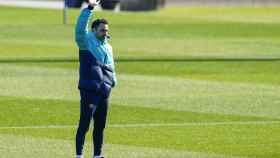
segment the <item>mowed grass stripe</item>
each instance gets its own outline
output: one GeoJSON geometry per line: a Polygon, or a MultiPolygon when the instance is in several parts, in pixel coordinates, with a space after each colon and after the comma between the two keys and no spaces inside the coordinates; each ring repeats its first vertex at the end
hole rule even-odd
{"type": "MultiPolygon", "coordinates": [[[[126,38],[116,41],[112,41],[112,45],[114,46],[115,57],[120,58],[132,58],[136,57],[147,58],[170,58],[174,57],[181,58],[190,58],[188,59],[197,58],[279,58],[279,47],[280,41],[268,38],[262,39],[246,39],[242,38],[232,39],[211,39],[207,40],[203,39],[175,39],[171,41],[168,37],[158,38],[141,38],[129,37],[131,38],[126,38]],[[126,47],[138,42],[140,41],[145,47],[136,46],[126,47]],[[172,48],[170,45],[172,42],[172,48]]],[[[23,39],[20,41],[17,39],[1,40],[0,38],[1,48],[0,46],[1,59],[6,59],[13,58],[11,59],[24,58],[49,58],[53,57],[60,58],[78,58],[77,48],[73,40],[62,42],[58,44],[51,42],[37,42],[33,43],[33,39],[23,39]]],[[[39,39],[38,41],[43,41],[39,39]]]]}
{"type": "MultiPolygon", "coordinates": [[[[96,12],[96,18],[105,17],[109,19],[111,26],[111,32],[112,38],[111,42],[114,47],[115,57],[131,57],[135,56],[148,57],[168,57],[172,56],[189,57],[246,57],[279,57],[279,23],[272,21],[279,19],[279,12],[274,8],[247,8],[250,12],[244,11],[244,8],[190,8],[186,9],[174,8],[162,10],[158,12],[142,13],[123,13],[115,14],[111,12],[96,12]],[[244,21],[244,17],[250,17],[250,20],[244,21]]],[[[19,8],[1,7],[2,13],[0,30],[5,30],[0,36],[0,46],[1,58],[34,57],[77,57],[77,51],[74,39],[74,25],[80,10],[71,10],[69,14],[70,25],[61,25],[60,11],[56,10],[40,9],[25,9],[19,8]],[[54,45],[54,37],[58,42],[54,45]],[[18,19],[16,24],[12,19],[18,19]],[[20,32],[17,27],[21,28],[20,32]]]]}
{"type": "MultiPolygon", "coordinates": [[[[136,128],[108,128],[105,130],[106,134],[105,140],[106,144],[115,144],[130,145],[142,147],[169,149],[181,151],[189,151],[196,152],[213,153],[221,155],[227,155],[244,156],[261,158],[265,157],[278,158],[279,154],[279,143],[280,137],[278,136],[280,124],[264,124],[262,125],[238,125],[212,126],[198,126],[178,127],[136,128]]],[[[68,129],[1,129],[0,134],[10,134],[25,137],[48,138],[55,139],[74,140],[76,129],[68,129]]],[[[92,140],[88,136],[87,141],[92,140]]]]}
{"type": "MultiPolygon", "coordinates": [[[[185,79],[213,80],[216,81],[225,81],[241,83],[267,84],[274,85],[280,85],[280,76],[277,69],[280,65],[280,59],[270,59],[266,58],[260,59],[240,59],[236,58],[232,59],[231,58],[225,59],[206,58],[201,59],[175,58],[166,59],[140,58],[135,57],[133,58],[116,59],[116,69],[118,74],[124,74],[147,75],[154,76],[155,74],[158,76],[179,77],[185,79]]],[[[78,70],[79,66],[77,60],[69,58],[31,59],[10,59],[2,60],[4,66],[8,64],[15,66],[32,67],[53,68],[55,69],[60,68],[72,70],[78,70]]]]}
{"type": "MultiPolygon", "coordinates": [[[[152,76],[142,75],[118,74],[119,84],[116,89],[113,90],[111,103],[118,105],[136,106],[143,107],[167,109],[182,111],[189,111],[207,113],[214,113],[227,114],[244,115],[261,116],[275,118],[279,118],[279,98],[280,90],[277,85],[248,83],[243,83],[216,81],[203,80],[185,79],[173,77],[152,76]]],[[[70,70],[59,68],[53,69],[38,67],[22,66],[12,66],[8,64],[2,64],[0,68],[1,72],[0,85],[0,95],[5,96],[17,96],[29,98],[48,99],[56,99],[74,101],[79,100],[79,93],[77,89],[78,74],[78,70],[70,70]]]]}
{"type": "MultiPolygon", "coordinates": [[[[73,157],[74,153],[74,143],[73,141],[57,139],[40,138],[26,137],[9,135],[0,135],[0,149],[2,156],[11,158],[24,157],[38,157],[45,158],[54,157],[58,158],[73,157]],[[6,144],[2,144],[3,141],[6,144]],[[32,153],[29,151],[32,150],[32,153]]],[[[143,147],[128,145],[108,144],[104,144],[104,154],[109,157],[116,158],[128,157],[131,158],[148,158],[146,157],[155,158],[167,158],[171,157],[178,158],[186,157],[191,158],[244,158],[246,157],[241,157],[225,155],[210,154],[204,153],[195,152],[181,151],[169,149],[169,150],[165,149],[155,148],[143,147]]],[[[90,158],[91,154],[91,143],[87,142],[85,148],[85,156],[90,158]]]]}
{"type": "MultiPolygon", "coordinates": [[[[111,124],[107,125],[107,128],[148,128],[167,127],[177,127],[196,126],[214,126],[241,125],[257,125],[276,124],[280,124],[280,121],[234,121],[232,122],[228,121],[224,122],[220,121],[221,122],[198,122],[178,123],[149,123],[145,124],[141,123],[135,124],[111,124]]],[[[77,125],[39,125],[37,126],[0,126],[0,129],[46,129],[74,128],[77,128],[77,125]]]]}
{"type": "MultiPolygon", "coordinates": [[[[279,139],[278,135],[280,127],[279,123],[271,124],[274,120],[260,117],[249,117],[230,115],[210,114],[156,109],[135,107],[131,106],[122,106],[112,105],[109,114],[108,127],[106,131],[106,143],[113,144],[118,144],[138,146],[144,146],[154,148],[170,149],[182,151],[188,151],[212,153],[227,155],[252,156],[262,157],[262,155],[277,154],[279,143],[279,139]],[[150,127],[146,125],[155,122],[159,122],[156,124],[163,124],[173,122],[170,124],[182,124],[187,121],[192,126],[164,126],[150,127]],[[109,126],[114,124],[145,124],[146,127],[112,128],[109,126]],[[206,125],[192,125],[195,124],[200,124],[202,121],[206,125]],[[266,146],[260,153],[259,148],[266,146]],[[248,124],[240,123],[241,122],[252,122],[248,124]],[[216,125],[211,124],[214,120],[216,125]]],[[[30,99],[14,97],[0,97],[1,102],[0,106],[2,111],[1,126],[21,126],[32,125],[36,126],[45,125],[53,126],[62,125],[71,125],[76,124],[78,120],[79,110],[78,102],[58,100],[34,99],[30,99]]],[[[74,139],[76,128],[0,128],[0,134],[16,135],[26,137],[46,138],[72,140],[74,139]]]]}
{"type": "MultiPolygon", "coordinates": [[[[194,125],[198,125],[201,123],[207,125],[207,123],[211,124],[232,124],[240,122],[252,124],[264,123],[268,121],[267,123],[271,123],[279,120],[262,117],[257,117],[233,115],[228,115],[205,113],[190,112],[186,111],[168,110],[153,108],[126,106],[114,105],[113,103],[110,107],[108,124],[114,126],[127,126],[131,125],[147,127],[152,126],[180,126],[186,124],[186,126],[194,124],[194,125]]],[[[0,109],[2,113],[0,121],[0,127],[13,126],[55,126],[64,125],[68,126],[77,125],[79,117],[79,103],[72,101],[55,100],[37,99],[30,99],[15,97],[6,97],[0,96],[0,109]]]]}
{"type": "MultiPolygon", "coordinates": [[[[272,152],[275,153],[278,146],[278,140],[279,124],[267,124],[263,123],[257,124],[232,124],[232,121],[242,122],[240,121],[263,122],[270,121],[270,119],[258,117],[249,117],[229,115],[210,114],[156,109],[127,106],[122,106],[112,105],[110,109],[108,124],[109,126],[106,131],[106,143],[140,146],[144,146],[154,148],[160,148],[184,151],[192,151],[199,152],[216,153],[224,155],[232,155],[247,156],[248,154],[255,155],[272,152]],[[147,127],[114,128],[110,128],[110,124],[147,124],[157,122],[161,124],[173,122],[172,124],[188,122],[191,124],[203,122],[211,124],[214,120],[223,124],[218,126],[207,125],[203,126],[167,126],[147,127]],[[258,148],[264,144],[270,147],[269,149],[265,148],[262,153],[258,153],[258,148]],[[244,151],[244,146],[249,149],[244,151]],[[254,145],[252,148],[252,142],[254,145]]],[[[65,125],[69,126],[77,123],[79,114],[79,107],[78,102],[58,100],[34,99],[30,99],[14,97],[1,97],[1,110],[3,115],[1,115],[1,126],[9,126],[14,125],[19,126],[33,125],[37,126],[44,125],[65,125]]],[[[46,138],[72,140],[74,139],[76,128],[37,128],[33,129],[23,128],[0,128],[0,133],[3,134],[15,135],[27,137],[46,138]]]]}

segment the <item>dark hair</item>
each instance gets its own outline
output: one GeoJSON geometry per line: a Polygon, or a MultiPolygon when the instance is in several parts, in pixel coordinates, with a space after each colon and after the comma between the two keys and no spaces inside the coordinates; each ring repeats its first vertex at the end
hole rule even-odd
{"type": "Polygon", "coordinates": [[[99,28],[97,27],[101,24],[109,24],[107,20],[105,19],[95,19],[97,20],[93,21],[91,28],[94,29],[99,28]]]}

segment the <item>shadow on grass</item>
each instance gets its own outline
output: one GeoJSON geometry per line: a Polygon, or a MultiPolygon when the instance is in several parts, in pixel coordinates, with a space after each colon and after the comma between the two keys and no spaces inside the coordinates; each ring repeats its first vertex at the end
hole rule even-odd
{"type": "MultiPolygon", "coordinates": [[[[116,57],[115,62],[259,62],[276,61],[280,61],[280,58],[117,58],[116,57]]],[[[74,58],[45,58],[37,59],[39,58],[21,59],[14,58],[12,59],[0,59],[0,63],[67,63],[78,62],[78,59],[74,58]]]]}

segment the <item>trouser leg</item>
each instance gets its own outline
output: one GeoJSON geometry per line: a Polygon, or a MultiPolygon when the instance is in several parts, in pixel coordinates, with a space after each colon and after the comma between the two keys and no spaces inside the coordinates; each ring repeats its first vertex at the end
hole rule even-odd
{"type": "Polygon", "coordinates": [[[108,98],[103,98],[97,108],[95,113],[93,117],[94,117],[94,128],[93,133],[94,151],[94,155],[96,156],[101,155],[103,142],[104,129],[106,125],[107,114],[108,110],[108,98]]]}
{"type": "Polygon", "coordinates": [[[76,153],[77,155],[81,155],[83,154],[83,150],[85,139],[86,134],[89,129],[90,123],[92,118],[92,114],[94,109],[90,102],[88,98],[89,97],[87,93],[81,91],[80,93],[81,97],[80,106],[80,116],[79,125],[76,134],[76,153]]]}

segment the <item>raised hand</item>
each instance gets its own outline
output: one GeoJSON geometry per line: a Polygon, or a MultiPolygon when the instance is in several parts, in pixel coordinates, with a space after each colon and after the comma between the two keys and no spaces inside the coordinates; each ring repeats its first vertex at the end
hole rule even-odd
{"type": "Polygon", "coordinates": [[[89,0],[89,5],[93,6],[93,7],[98,5],[100,2],[100,0],[89,0]]]}

